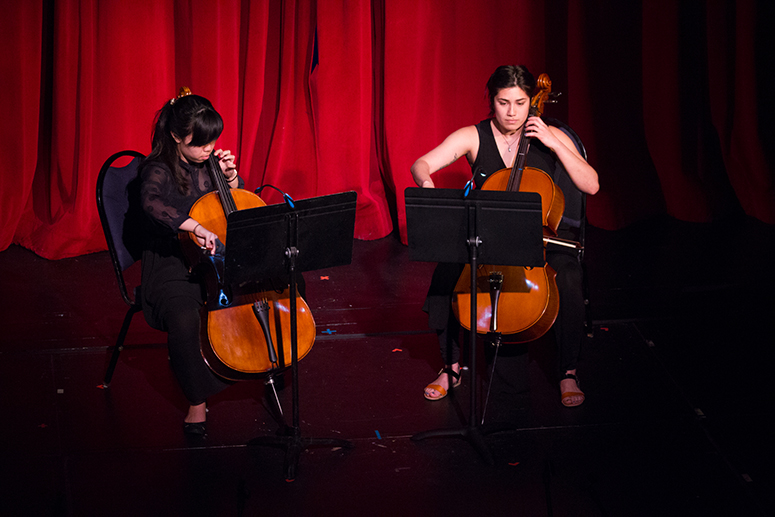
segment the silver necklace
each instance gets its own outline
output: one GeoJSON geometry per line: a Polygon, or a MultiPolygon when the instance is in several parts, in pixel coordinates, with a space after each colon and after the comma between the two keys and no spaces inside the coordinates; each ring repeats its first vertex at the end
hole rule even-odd
{"type": "Polygon", "coordinates": [[[513,142],[509,143],[505,136],[501,133],[502,138],[503,136],[504,141],[507,145],[508,149],[508,152],[512,152],[512,145],[514,145],[519,139],[519,135],[515,138],[513,142]]]}
{"type": "Polygon", "coordinates": [[[520,136],[518,132],[517,135],[515,139],[510,144],[508,141],[505,136],[495,124],[493,122],[493,125],[497,131],[501,136],[506,144],[508,149],[508,152],[512,152],[512,146],[518,141],[520,136]]]}

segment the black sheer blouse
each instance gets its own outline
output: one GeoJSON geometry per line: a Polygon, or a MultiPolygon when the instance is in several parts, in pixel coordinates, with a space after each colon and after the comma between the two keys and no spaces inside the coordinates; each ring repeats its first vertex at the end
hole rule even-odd
{"type": "Polygon", "coordinates": [[[151,162],[144,165],[141,174],[141,202],[144,213],[154,222],[159,224],[154,224],[156,234],[173,234],[178,232],[180,226],[188,217],[191,208],[196,201],[204,195],[214,190],[212,182],[204,164],[190,164],[181,160],[179,164],[189,183],[189,187],[186,193],[181,193],[169,168],[161,162],[151,162]]]}
{"type": "MultiPolygon", "coordinates": [[[[142,257],[142,290],[143,310],[147,321],[154,328],[166,330],[164,315],[171,310],[176,310],[176,301],[180,296],[203,300],[202,291],[198,277],[190,272],[177,237],[180,225],[186,220],[193,204],[204,195],[215,189],[204,164],[191,164],[181,161],[180,165],[189,182],[188,192],[184,194],[180,192],[169,168],[161,162],[149,162],[143,165],[140,172],[141,184],[141,204],[146,217],[145,245],[142,257]]],[[[244,187],[244,181],[239,177],[239,188],[244,187]]]]}

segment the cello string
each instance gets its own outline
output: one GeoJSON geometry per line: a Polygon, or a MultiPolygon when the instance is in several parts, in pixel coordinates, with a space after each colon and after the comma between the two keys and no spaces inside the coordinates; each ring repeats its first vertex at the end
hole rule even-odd
{"type": "Polygon", "coordinates": [[[209,168],[209,172],[214,183],[218,188],[219,194],[224,210],[226,217],[231,213],[237,210],[235,202],[231,194],[230,189],[223,176],[220,172],[219,159],[215,154],[211,154],[208,161],[209,168]]]}

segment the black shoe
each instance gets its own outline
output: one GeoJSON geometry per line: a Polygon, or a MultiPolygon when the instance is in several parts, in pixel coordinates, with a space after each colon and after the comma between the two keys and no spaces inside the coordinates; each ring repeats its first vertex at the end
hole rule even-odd
{"type": "Polygon", "coordinates": [[[198,436],[206,436],[206,422],[193,422],[195,423],[184,422],[183,430],[185,435],[198,436]]]}

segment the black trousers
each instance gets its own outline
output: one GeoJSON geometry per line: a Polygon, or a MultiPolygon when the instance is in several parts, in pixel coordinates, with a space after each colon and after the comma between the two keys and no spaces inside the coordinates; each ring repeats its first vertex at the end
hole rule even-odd
{"type": "Polygon", "coordinates": [[[143,300],[143,310],[146,321],[154,328],[167,332],[168,348],[171,368],[189,404],[196,405],[204,402],[209,398],[233,383],[216,375],[207,365],[202,356],[200,346],[200,310],[204,303],[204,295],[201,283],[189,273],[176,241],[159,244],[154,251],[147,250],[143,255],[141,296],[143,300]]]}
{"type": "Polygon", "coordinates": [[[176,297],[168,300],[170,307],[163,315],[163,319],[168,335],[168,349],[171,368],[186,398],[192,406],[206,402],[207,398],[218,393],[232,383],[227,381],[214,374],[204,361],[200,349],[200,311],[202,304],[200,300],[184,297],[176,297]]]}

